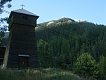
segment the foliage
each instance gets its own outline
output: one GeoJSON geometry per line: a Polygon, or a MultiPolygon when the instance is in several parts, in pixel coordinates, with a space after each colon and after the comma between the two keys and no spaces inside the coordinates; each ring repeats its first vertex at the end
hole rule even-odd
{"type": "MultiPolygon", "coordinates": [[[[0,46],[3,46],[4,43],[3,42],[4,33],[7,29],[7,26],[5,25],[5,21],[6,23],[8,18],[6,17],[4,18],[0,17],[0,46]]],[[[4,10],[5,5],[6,3],[8,8],[12,7],[11,6],[11,4],[7,2],[11,2],[13,0],[0,0],[0,15],[4,12],[9,12],[4,10]],[[9,4],[7,4],[7,3],[8,3],[9,4]]]]}
{"type": "MultiPolygon", "coordinates": [[[[93,58],[98,62],[99,58],[100,54],[101,55],[105,56],[106,49],[105,45],[106,47],[106,26],[102,25],[99,25],[87,22],[74,22],[76,21],[68,22],[68,21],[72,19],[66,18],[62,18],[62,19],[55,21],[57,20],[52,20],[55,22],[47,26],[47,24],[50,22],[43,23],[40,25],[39,23],[39,27],[36,29],[37,37],[38,45],[37,43],[38,48],[38,52],[40,51],[41,54],[41,51],[44,56],[42,56],[42,58],[45,62],[47,61],[51,61],[47,64],[44,64],[42,67],[45,65],[45,67],[56,67],[64,69],[72,69],[72,67],[77,58],[77,56],[87,52],[90,53],[93,58]],[[44,57],[48,58],[44,60],[43,57],[44,57]],[[42,41],[44,43],[41,45],[42,41]],[[40,45],[41,47],[41,48],[39,47],[40,45]],[[65,22],[60,22],[63,21],[65,22]],[[65,20],[67,21],[64,21],[65,20]]],[[[41,55],[40,56],[41,58],[41,55]]]]}
{"type": "Polygon", "coordinates": [[[36,29],[38,42],[41,39],[45,41],[47,41],[45,42],[51,45],[51,46],[58,47],[58,48],[54,50],[53,48],[53,53],[56,54],[58,54],[58,50],[61,50],[61,45],[55,45],[58,44],[61,42],[61,39],[66,39],[66,40],[69,45],[68,51],[70,51],[70,54],[76,55],[86,52],[92,53],[91,54],[97,61],[100,55],[105,55],[106,49],[106,36],[105,38],[106,34],[106,26],[102,25],[96,25],[92,23],[84,22],[70,22],[70,23],[66,21],[67,22],[62,22],[59,24],[58,25],[58,21],[55,21],[54,23],[48,26],[45,25],[48,23],[45,23],[44,27],[43,25],[38,27],[38,29],[36,29]],[[53,41],[55,44],[54,46],[52,43],[53,41]],[[75,53],[77,54],[74,54],[75,53]]]}
{"type": "Polygon", "coordinates": [[[105,62],[105,58],[102,54],[102,56],[100,56],[98,66],[99,71],[98,69],[99,73],[97,74],[97,78],[103,80],[105,80],[106,79],[105,74],[106,76],[105,71],[106,71],[105,68],[106,67],[105,62]]]}
{"type": "Polygon", "coordinates": [[[94,77],[96,70],[96,62],[92,56],[88,53],[84,53],[80,55],[77,59],[74,65],[74,71],[75,73],[80,75],[84,77],[94,77]]]}
{"type": "MultiPolygon", "coordinates": [[[[0,13],[2,13],[4,8],[4,5],[9,2],[13,0],[0,0],[0,13]]],[[[9,9],[11,6],[10,4],[7,5],[9,9]]]]}
{"type": "Polygon", "coordinates": [[[51,57],[52,58],[51,54],[49,52],[48,47],[48,43],[43,40],[39,40],[38,45],[37,49],[38,47],[38,51],[39,55],[38,53],[39,59],[40,68],[41,67],[50,67],[52,62],[51,59],[52,61],[51,57]],[[46,63],[46,64],[45,65],[45,63],[46,63]]]}

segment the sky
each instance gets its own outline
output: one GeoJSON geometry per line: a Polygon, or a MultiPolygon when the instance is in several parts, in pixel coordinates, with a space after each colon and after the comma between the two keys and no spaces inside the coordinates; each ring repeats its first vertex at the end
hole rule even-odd
{"type": "MultiPolygon", "coordinates": [[[[85,21],[92,22],[96,24],[102,24],[106,25],[106,0],[12,0],[11,5],[12,3],[12,5],[11,9],[8,9],[8,11],[19,9],[23,8],[19,5],[25,4],[23,5],[25,5],[24,9],[28,10],[29,11],[38,15],[39,15],[38,23],[46,22],[51,20],[55,20],[59,19],[63,17],[67,17],[75,20],[80,20],[85,21]]],[[[2,16],[4,16],[3,14],[2,16]]]]}

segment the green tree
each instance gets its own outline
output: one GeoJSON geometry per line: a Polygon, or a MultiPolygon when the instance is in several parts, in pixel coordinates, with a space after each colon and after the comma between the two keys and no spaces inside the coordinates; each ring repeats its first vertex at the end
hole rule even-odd
{"type": "Polygon", "coordinates": [[[49,51],[49,46],[47,42],[43,40],[39,40],[37,46],[38,50],[38,54],[40,67],[46,67],[44,68],[51,67],[52,59],[52,57],[49,51]]]}
{"type": "MultiPolygon", "coordinates": [[[[7,25],[6,27],[5,23],[6,22],[8,18],[6,17],[4,18],[0,16],[0,42],[0,46],[3,46],[3,41],[4,33],[7,29],[7,25]]],[[[8,12],[7,13],[9,12],[3,9],[5,9],[5,4],[9,9],[11,6],[11,4],[9,2],[13,1],[11,0],[0,0],[0,15],[4,12],[8,12]],[[7,5],[7,3],[8,3],[8,4],[7,5]]]]}
{"type": "Polygon", "coordinates": [[[69,59],[71,58],[70,49],[69,41],[64,38],[62,38],[62,42],[60,47],[61,49],[61,53],[59,57],[60,57],[60,62],[62,63],[59,63],[61,68],[67,69],[70,64],[71,64],[71,60],[69,59]]]}
{"type": "MultiPolygon", "coordinates": [[[[4,9],[5,6],[3,6],[7,3],[13,1],[11,0],[0,0],[0,14],[3,13],[4,9]]],[[[7,4],[7,7],[10,8],[11,6],[11,4],[7,4]]]]}
{"type": "Polygon", "coordinates": [[[98,79],[103,80],[105,80],[105,58],[102,54],[102,56],[100,56],[98,65],[98,69],[99,73],[97,75],[98,79]]]}
{"type": "Polygon", "coordinates": [[[84,53],[80,55],[77,59],[74,65],[74,72],[77,74],[82,76],[86,78],[87,77],[91,77],[92,75],[92,78],[95,74],[96,68],[96,62],[94,58],[88,53],[84,53]]]}
{"type": "MultiPolygon", "coordinates": [[[[4,10],[5,8],[6,7],[10,8],[11,6],[11,4],[9,2],[13,1],[11,0],[0,0],[0,16],[3,12],[10,13],[8,11],[4,10]],[[7,6],[5,6],[5,5],[6,5],[7,6]]],[[[5,17],[6,18],[0,17],[0,26],[1,28],[1,24],[2,24],[7,21],[7,19],[9,18],[5,17]]],[[[3,27],[6,28],[6,25],[4,23],[3,27]]]]}

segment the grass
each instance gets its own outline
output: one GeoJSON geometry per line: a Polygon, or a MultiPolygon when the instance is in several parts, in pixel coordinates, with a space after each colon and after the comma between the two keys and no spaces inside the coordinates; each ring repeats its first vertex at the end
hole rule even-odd
{"type": "Polygon", "coordinates": [[[32,69],[22,70],[0,70],[0,80],[84,80],[82,79],[78,76],[72,73],[70,72],[72,71],[66,71],[58,69],[48,68],[46,69],[35,69],[37,70],[34,69],[30,70],[32,69]]]}

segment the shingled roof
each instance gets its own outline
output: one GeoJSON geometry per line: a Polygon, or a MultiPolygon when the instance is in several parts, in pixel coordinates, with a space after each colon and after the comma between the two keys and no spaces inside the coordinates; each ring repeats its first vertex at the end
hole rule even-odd
{"type": "Polygon", "coordinates": [[[34,16],[39,16],[35,14],[24,9],[17,9],[19,10],[14,10],[11,12],[15,13],[13,12],[18,13],[29,15],[34,16]]]}

